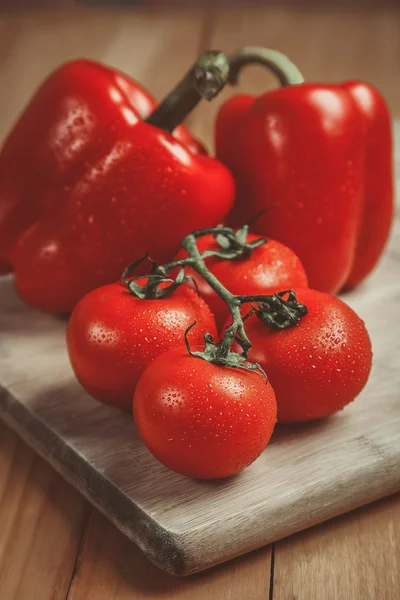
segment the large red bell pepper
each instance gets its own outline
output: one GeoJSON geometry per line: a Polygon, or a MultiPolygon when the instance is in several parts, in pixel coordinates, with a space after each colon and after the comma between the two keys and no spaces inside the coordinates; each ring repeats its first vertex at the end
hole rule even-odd
{"type": "Polygon", "coordinates": [[[196,228],[214,226],[224,219],[232,205],[234,190],[233,180],[227,168],[215,159],[208,156],[202,147],[179,123],[202,97],[210,99],[224,86],[228,72],[227,58],[221,53],[211,52],[204,54],[176,88],[154,112],[155,102],[149,93],[125,75],[91,61],[80,60],[67,63],[51,74],[39,89],[6,140],[0,155],[0,261],[4,272],[10,264],[15,273],[16,286],[22,298],[34,307],[51,312],[69,312],[85,293],[98,286],[117,279],[127,263],[146,252],[162,263],[173,257],[182,237],[196,228]],[[140,118],[150,114],[146,122],[140,118]]]}
{"type": "Polygon", "coordinates": [[[246,48],[230,57],[232,83],[236,82],[240,71],[246,64],[261,63],[273,69],[283,86],[257,98],[247,95],[234,96],[224,104],[218,116],[216,128],[216,154],[233,172],[237,187],[237,199],[229,221],[236,227],[263,209],[270,208],[257,222],[257,231],[285,243],[297,253],[306,269],[311,287],[333,294],[344,287],[353,287],[366,277],[378,261],[388,236],[392,219],[393,191],[391,125],[388,109],[381,95],[372,86],[355,80],[339,85],[305,84],[297,68],[285,57],[279,53],[258,48],[246,48]]]}

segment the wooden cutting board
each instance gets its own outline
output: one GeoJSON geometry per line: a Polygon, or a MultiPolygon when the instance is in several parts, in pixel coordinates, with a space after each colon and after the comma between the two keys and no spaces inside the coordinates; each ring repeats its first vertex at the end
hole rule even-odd
{"type": "Polygon", "coordinates": [[[363,286],[343,298],[365,319],[373,342],[374,364],[370,381],[357,401],[329,420],[298,426],[277,427],[270,445],[252,466],[237,476],[221,482],[202,482],[183,477],[166,469],[153,458],[141,443],[130,415],[98,404],[82,390],[72,374],[65,348],[65,321],[33,311],[17,299],[10,277],[0,278],[0,406],[2,419],[76,487],[161,568],[173,574],[186,575],[209,567],[382,497],[400,490],[400,223],[397,217],[390,245],[377,271],[363,286]]]}

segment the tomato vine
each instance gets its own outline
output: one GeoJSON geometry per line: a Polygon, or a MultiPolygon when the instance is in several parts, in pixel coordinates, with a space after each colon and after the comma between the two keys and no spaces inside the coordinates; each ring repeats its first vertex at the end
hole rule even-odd
{"type": "Polygon", "coordinates": [[[245,322],[247,317],[254,313],[268,326],[275,329],[285,329],[296,326],[302,317],[308,313],[307,308],[304,304],[297,302],[296,294],[290,289],[271,295],[236,295],[231,293],[207,267],[206,258],[217,257],[224,260],[238,260],[247,258],[255,249],[268,241],[264,238],[259,238],[250,242],[246,242],[249,225],[247,224],[236,231],[228,227],[219,227],[197,230],[186,236],[180,244],[189,256],[160,266],[152,261],[151,274],[144,276],[129,276],[139,264],[149,258],[147,255],[127,267],[122,275],[122,280],[134,296],[144,299],[168,297],[179,285],[190,280],[189,276],[185,275],[185,267],[190,267],[200,275],[222,299],[230,310],[232,322],[225,330],[221,341],[217,343],[209,333],[204,336],[205,347],[203,351],[192,350],[187,339],[187,334],[196,323],[194,323],[187,329],[185,337],[186,345],[189,353],[215,364],[259,371],[266,377],[265,373],[260,366],[247,360],[249,351],[252,345],[246,333],[245,322]],[[197,244],[197,239],[207,235],[213,235],[220,247],[200,253],[197,244]],[[248,302],[252,308],[243,317],[241,307],[248,302]],[[235,352],[231,349],[234,341],[240,346],[242,352],[235,352]],[[170,277],[170,272],[180,269],[175,279],[170,277]],[[147,279],[144,285],[139,285],[138,280],[147,279]]]}

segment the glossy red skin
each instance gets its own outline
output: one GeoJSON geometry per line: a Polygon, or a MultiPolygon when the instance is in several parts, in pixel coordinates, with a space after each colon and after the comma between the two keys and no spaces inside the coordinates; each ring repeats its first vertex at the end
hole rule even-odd
{"type": "Polygon", "coordinates": [[[394,204],[393,200],[394,196],[391,119],[385,101],[376,89],[364,83],[355,81],[345,83],[344,86],[350,93],[364,117],[367,128],[367,140],[364,161],[364,172],[365,178],[361,225],[358,230],[356,252],[350,273],[345,283],[345,288],[353,288],[368,276],[375,266],[385,247],[390,231],[393,218],[394,204]]]}
{"type": "Polygon", "coordinates": [[[260,364],[266,372],[275,391],[278,407],[278,421],[282,423],[291,423],[309,421],[329,416],[342,409],[358,395],[364,387],[368,379],[372,363],[372,352],[370,339],[364,323],[350,307],[338,298],[324,293],[309,289],[296,291],[298,301],[306,305],[309,312],[296,327],[280,331],[270,329],[254,314],[246,320],[246,332],[253,345],[249,353],[249,359],[260,364]]]}
{"type": "MultiPolygon", "coordinates": [[[[212,257],[206,260],[207,267],[231,293],[238,295],[267,295],[288,289],[304,288],[308,285],[306,273],[298,257],[286,246],[274,240],[269,239],[267,243],[255,249],[248,259],[228,261],[212,257]]],[[[200,294],[210,307],[214,315],[219,329],[224,325],[229,313],[226,303],[214,291],[205,280],[192,269],[185,267],[185,273],[193,277],[197,284],[200,294]]],[[[200,252],[219,248],[213,236],[209,235],[198,239],[197,245],[200,252]]],[[[253,241],[263,236],[248,233],[247,241],[253,241]]],[[[186,250],[181,249],[175,258],[180,259],[187,256],[186,250]]]]}
{"type": "Polygon", "coordinates": [[[101,402],[131,411],[133,393],[138,380],[151,361],[162,353],[183,343],[185,330],[196,321],[196,325],[189,331],[188,338],[191,344],[202,344],[204,334],[208,332],[215,336],[216,328],[214,319],[207,305],[190,287],[182,285],[169,297],[158,300],[141,300],[135,297],[120,283],[114,283],[99,288],[86,295],[76,306],[69,320],[67,332],[67,343],[70,360],[77,378],[88,393],[101,402]]]}
{"type": "Polygon", "coordinates": [[[250,465],[261,453],[269,442],[276,420],[276,402],[273,389],[261,375],[248,371],[214,365],[202,359],[189,356],[185,347],[180,347],[163,354],[146,369],[135,390],[133,406],[135,420],[139,433],[150,452],[165,466],[184,475],[205,479],[216,479],[230,476],[250,465]]]}
{"type": "Polygon", "coordinates": [[[257,222],[258,231],[289,246],[298,255],[306,270],[311,287],[331,293],[358,283],[372,270],[379,258],[389,233],[393,211],[391,130],[389,112],[381,96],[370,86],[357,81],[341,85],[304,84],[277,89],[258,98],[250,96],[235,96],[223,105],[216,123],[216,154],[233,172],[237,187],[237,197],[230,219],[230,225],[239,226],[261,210],[274,205],[257,222]]]}
{"type": "Polygon", "coordinates": [[[43,83],[7,139],[0,156],[0,261],[12,263],[17,288],[22,298],[36,308],[54,313],[71,311],[78,300],[91,289],[118,279],[127,263],[149,251],[154,259],[163,262],[172,258],[183,236],[196,228],[215,225],[225,217],[231,206],[234,192],[233,180],[227,169],[218,161],[205,155],[200,146],[180,127],[177,134],[185,143],[142,121],[136,109],[145,115],[155,103],[149,94],[123,75],[93,62],[81,60],[63,65],[43,83]]]}
{"type": "MultiPolygon", "coordinates": [[[[79,98],[80,93],[87,96],[85,89],[80,90],[77,82],[73,85],[67,79],[89,77],[89,85],[105,86],[108,93],[121,92],[127,101],[124,106],[131,106],[143,117],[149,115],[157,104],[147,90],[124,74],[90,60],[77,60],[63,65],[48,77],[10,133],[3,146],[0,159],[0,203],[2,210],[0,218],[0,256],[9,256],[21,232],[35,220],[47,208],[59,203],[58,197],[51,196],[46,202],[41,193],[43,185],[47,186],[46,180],[53,175],[55,187],[57,179],[67,177],[66,170],[79,168],[79,162],[86,159],[78,154],[74,157],[74,142],[88,138],[91,132],[78,113],[85,110],[82,100],[75,102],[76,108],[62,109],[61,103],[73,103],[75,87],[79,98]],[[64,140],[58,136],[53,140],[47,139],[52,129],[61,129],[68,130],[64,140]],[[44,105],[53,94],[59,104],[48,114],[49,107],[44,105]],[[62,87],[58,94],[53,90],[56,86],[62,87]],[[20,165],[21,158],[27,161],[20,165]],[[20,177],[22,167],[24,176],[20,177]],[[50,168],[46,171],[48,162],[50,168]],[[65,91],[67,96],[63,98],[65,91]]],[[[173,135],[196,153],[204,153],[202,146],[192,137],[184,126],[178,126],[173,135]]],[[[100,117],[108,120],[104,113],[109,109],[113,109],[112,119],[118,113],[111,99],[107,99],[100,117]]],[[[3,271],[12,270],[12,265],[3,263],[3,271]]]]}

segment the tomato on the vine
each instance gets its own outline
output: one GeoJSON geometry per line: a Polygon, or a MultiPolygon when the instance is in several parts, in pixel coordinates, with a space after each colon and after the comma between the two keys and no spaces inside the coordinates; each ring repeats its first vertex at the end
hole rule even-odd
{"type": "Polygon", "coordinates": [[[248,370],[217,365],[189,354],[186,347],[182,346],[162,354],[144,372],[136,387],[133,404],[134,417],[139,433],[148,449],[162,464],[179,473],[197,478],[222,478],[235,474],[249,465],[259,456],[270,440],[276,420],[276,404],[274,391],[262,375],[248,370]]]}
{"type": "MultiPolygon", "coordinates": [[[[299,258],[291,249],[277,241],[268,238],[266,243],[255,248],[249,256],[244,255],[231,260],[222,259],[217,257],[210,257],[205,260],[208,270],[232,293],[236,295],[263,295],[272,294],[281,290],[303,288],[308,286],[307,276],[299,258]]],[[[218,327],[222,327],[230,313],[226,304],[207,282],[190,267],[185,267],[185,273],[193,277],[197,285],[201,295],[210,307],[216,319],[218,327]]],[[[197,240],[197,246],[200,253],[210,250],[219,250],[220,246],[213,235],[204,235],[197,240]]],[[[247,234],[247,242],[253,242],[261,237],[254,234],[247,234]]],[[[182,248],[177,254],[176,259],[181,259],[187,257],[186,251],[182,248]]]]}
{"type": "MultiPolygon", "coordinates": [[[[307,421],[329,416],[341,409],[353,400],[363,389],[368,379],[372,362],[371,342],[363,321],[348,305],[338,298],[325,293],[309,289],[296,291],[297,301],[306,305],[308,312],[295,327],[282,330],[274,330],[263,323],[256,313],[248,317],[245,322],[246,332],[252,343],[248,360],[259,363],[265,371],[275,391],[278,408],[278,421],[284,423],[307,421]]],[[[242,310],[248,313],[248,307],[244,306],[242,310]]],[[[228,318],[227,325],[231,324],[228,318]]]]}
{"type": "Polygon", "coordinates": [[[191,344],[201,344],[205,333],[216,334],[215,320],[206,304],[189,285],[183,284],[166,297],[158,299],[141,299],[134,296],[124,284],[118,282],[95,289],[84,297],[76,306],[69,321],[67,332],[67,342],[71,364],[79,381],[88,393],[98,400],[107,404],[131,410],[133,393],[139,377],[152,360],[164,352],[183,343],[186,329],[196,321],[196,325],[189,331],[188,338],[191,344]]]}

